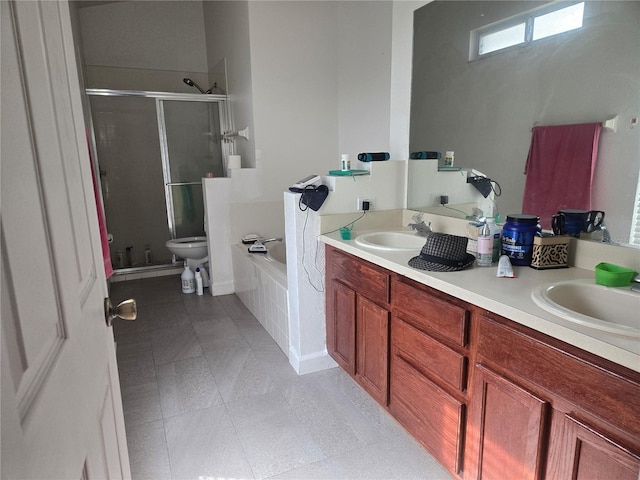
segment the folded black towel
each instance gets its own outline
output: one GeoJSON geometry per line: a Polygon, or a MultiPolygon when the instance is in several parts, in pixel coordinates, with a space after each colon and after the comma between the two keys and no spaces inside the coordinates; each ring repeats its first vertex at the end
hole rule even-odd
{"type": "Polygon", "coordinates": [[[358,153],[358,160],[362,162],[380,161],[384,161],[389,160],[390,156],[388,152],[379,152],[375,153],[358,153]]]}
{"type": "Polygon", "coordinates": [[[435,151],[417,151],[415,152],[411,152],[410,157],[410,159],[440,159],[442,155],[441,156],[441,152],[435,151]]]}

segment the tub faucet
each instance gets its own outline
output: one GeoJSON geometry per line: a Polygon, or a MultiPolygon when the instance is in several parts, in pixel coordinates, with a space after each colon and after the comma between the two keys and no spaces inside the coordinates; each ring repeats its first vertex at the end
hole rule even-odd
{"type": "Polygon", "coordinates": [[[284,238],[280,237],[273,237],[275,238],[266,239],[262,239],[260,240],[262,244],[265,244],[269,242],[282,242],[284,238]]]}

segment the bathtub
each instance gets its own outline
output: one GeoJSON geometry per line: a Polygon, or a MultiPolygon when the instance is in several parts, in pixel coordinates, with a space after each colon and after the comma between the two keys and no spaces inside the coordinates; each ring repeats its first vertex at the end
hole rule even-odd
{"type": "Polygon", "coordinates": [[[235,245],[232,249],[232,259],[235,293],[242,302],[252,313],[287,356],[289,351],[289,322],[286,259],[286,248],[284,242],[274,242],[267,244],[268,254],[248,253],[248,246],[243,244],[235,245]]]}

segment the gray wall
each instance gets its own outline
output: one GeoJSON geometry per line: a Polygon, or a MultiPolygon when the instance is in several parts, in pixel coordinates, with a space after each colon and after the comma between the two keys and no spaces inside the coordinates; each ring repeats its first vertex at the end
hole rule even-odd
{"type": "Polygon", "coordinates": [[[414,27],[414,49],[410,149],[455,150],[457,165],[476,168],[501,183],[504,194],[497,202],[503,213],[515,213],[521,210],[525,178],[523,173],[533,125],[571,124],[601,121],[614,114],[620,115],[619,132],[602,134],[593,192],[593,207],[607,211],[607,222],[616,240],[628,241],[639,167],[639,128],[630,128],[630,119],[639,113],[640,69],[639,40],[640,2],[587,2],[585,10],[585,26],[580,32],[539,41],[534,45],[505,52],[474,62],[469,62],[469,31],[541,4],[530,2],[468,2],[449,1],[430,3],[416,12],[414,27]]]}

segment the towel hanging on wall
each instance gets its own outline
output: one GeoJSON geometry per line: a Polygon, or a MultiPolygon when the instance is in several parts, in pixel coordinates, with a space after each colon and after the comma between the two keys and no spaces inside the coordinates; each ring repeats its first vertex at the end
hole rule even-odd
{"type": "MultiPolygon", "coordinates": [[[[108,238],[108,234],[106,224],[106,220],[98,188],[98,177],[96,176],[94,164],[92,156],[92,152],[89,144],[88,147],[89,158],[91,169],[96,207],[101,242],[101,246],[104,265],[105,275],[106,279],[109,279],[114,273],[110,255],[110,250],[108,238]]],[[[88,133],[87,134],[87,141],[89,142],[88,133]]]]}
{"type": "Polygon", "coordinates": [[[562,208],[569,208],[591,210],[591,189],[597,156],[599,138],[602,127],[602,123],[587,123],[573,125],[539,126],[533,128],[530,148],[525,168],[526,179],[523,203],[523,213],[539,215],[542,228],[549,229],[552,215],[562,208]]]}

